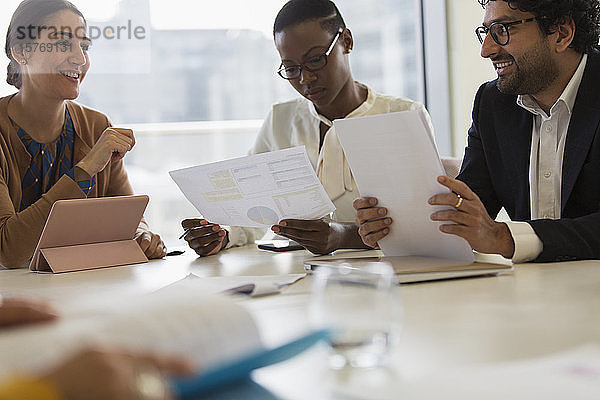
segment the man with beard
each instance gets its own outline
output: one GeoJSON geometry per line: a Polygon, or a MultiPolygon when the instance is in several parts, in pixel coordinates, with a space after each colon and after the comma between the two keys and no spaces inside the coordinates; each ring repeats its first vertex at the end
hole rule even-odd
{"type": "MultiPolygon", "coordinates": [[[[475,30],[482,45],[480,54],[492,62],[499,78],[481,86],[474,100],[473,117],[461,172],[456,180],[445,177],[437,178],[440,184],[450,189],[451,193],[437,194],[429,200],[429,204],[451,206],[447,210],[435,212],[430,216],[433,221],[442,221],[440,231],[465,238],[476,252],[500,254],[517,262],[545,262],[600,258],[600,53],[597,48],[599,37],[600,5],[598,0],[478,0],[485,10],[483,25],[475,30]],[[493,220],[503,206],[514,222],[500,223],[493,220]]],[[[359,231],[364,242],[373,247],[393,229],[385,208],[376,207],[376,198],[362,198],[355,201],[359,231]]]]}

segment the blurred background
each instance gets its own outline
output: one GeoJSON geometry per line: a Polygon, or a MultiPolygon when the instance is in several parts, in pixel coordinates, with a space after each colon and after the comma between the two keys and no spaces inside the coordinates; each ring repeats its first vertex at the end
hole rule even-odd
{"type": "MultiPolygon", "coordinates": [[[[168,175],[169,170],[245,155],[252,143],[272,103],[298,97],[290,85],[275,74],[280,62],[272,40],[272,22],[285,0],[222,0],[218,2],[200,0],[71,0],[86,15],[93,41],[90,51],[91,69],[84,82],[78,102],[106,113],[115,125],[134,128],[138,144],[125,160],[129,176],[136,192],[150,195],[151,200],[145,215],[154,231],[160,233],[167,245],[177,245],[181,219],[199,214],[185,199],[168,175]]],[[[437,144],[441,156],[462,157],[474,94],[480,84],[495,77],[491,65],[479,56],[479,43],[473,31],[482,22],[483,10],[476,0],[337,0],[337,4],[356,42],[350,61],[355,79],[368,85],[378,92],[418,100],[426,105],[433,119],[437,144]]],[[[20,0],[2,0],[4,5],[0,11],[0,29],[5,33],[11,17],[20,0]]],[[[2,79],[0,95],[5,96],[16,91],[2,79]]]]}

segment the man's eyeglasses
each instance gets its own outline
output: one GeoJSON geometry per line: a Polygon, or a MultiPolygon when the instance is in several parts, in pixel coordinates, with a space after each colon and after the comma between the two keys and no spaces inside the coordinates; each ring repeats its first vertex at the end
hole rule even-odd
{"type": "Polygon", "coordinates": [[[510,39],[509,28],[510,27],[515,25],[522,24],[536,20],[536,17],[529,18],[511,22],[494,22],[488,27],[482,25],[482,26],[476,28],[475,32],[482,45],[488,33],[490,33],[493,39],[498,45],[503,46],[507,45],[510,39]]]}
{"type": "Polygon", "coordinates": [[[307,61],[301,64],[286,66],[282,64],[277,72],[284,79],[291,80],[299,78],[303,69],[313,72],[323,69],[327,64],[327,59],[344,29],[340,27],[337,33],[333,39],[326,52],[322,54],[310,57],[307,61]]]}

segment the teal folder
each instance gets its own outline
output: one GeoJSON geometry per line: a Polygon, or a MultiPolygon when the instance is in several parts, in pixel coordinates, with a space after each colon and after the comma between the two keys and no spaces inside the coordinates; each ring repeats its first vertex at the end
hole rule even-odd
{"type": "Polygon", "coordinates": [[[284,361],[306,350],[322,340],[328,340],[331,333],[327,330],[320,330],[311,333],[278,347],[271,349],[265,349],[240,359],[205,371],[191,378],[183,379],[173,379],[171,385],[176,398],[185,400],[197,398],[198,395],[203,393],[249,377],[250,373],[254,370],[284,361]]]}

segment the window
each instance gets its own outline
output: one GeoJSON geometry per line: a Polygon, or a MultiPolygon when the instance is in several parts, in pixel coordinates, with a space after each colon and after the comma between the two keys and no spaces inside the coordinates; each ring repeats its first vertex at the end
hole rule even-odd
{"type": "MultiPolygon", "coordinates": [[[[153,230],[161,234],[168,244],[176,244],[181,220],[198,214],[178,190],[168,175],[169,170],[244,155],[253,142],[257,132],[272,103],[298,96],[289,84],[275,74],[280,61],[272,40],[272,24],[276,14],[285,1],[281,0],[222,0],[218,2],[187,0],[72,0],[86,16],[94,42],[90,51],[92,67],[82,87],[79,102],[100,110],[109,116],[115,125],[135,128],[137,140],[135,150],[126,157],[127,170],[136,193],[149,193],[151,200],[146,216],[153,230]]],[[[337,4],[354,36],[355,45],[351,60],[354,77],[380,92],[425,101],[421,8],[420,0],[337,0],[337,4]]],[[[5,5],[2,20],[5,32],[12,12],[20,2],[13,0],[5,0],[10,6],[5,5]]],[[[12,92],[4,85],[0,90],[5,93],[12,92]]]]}

